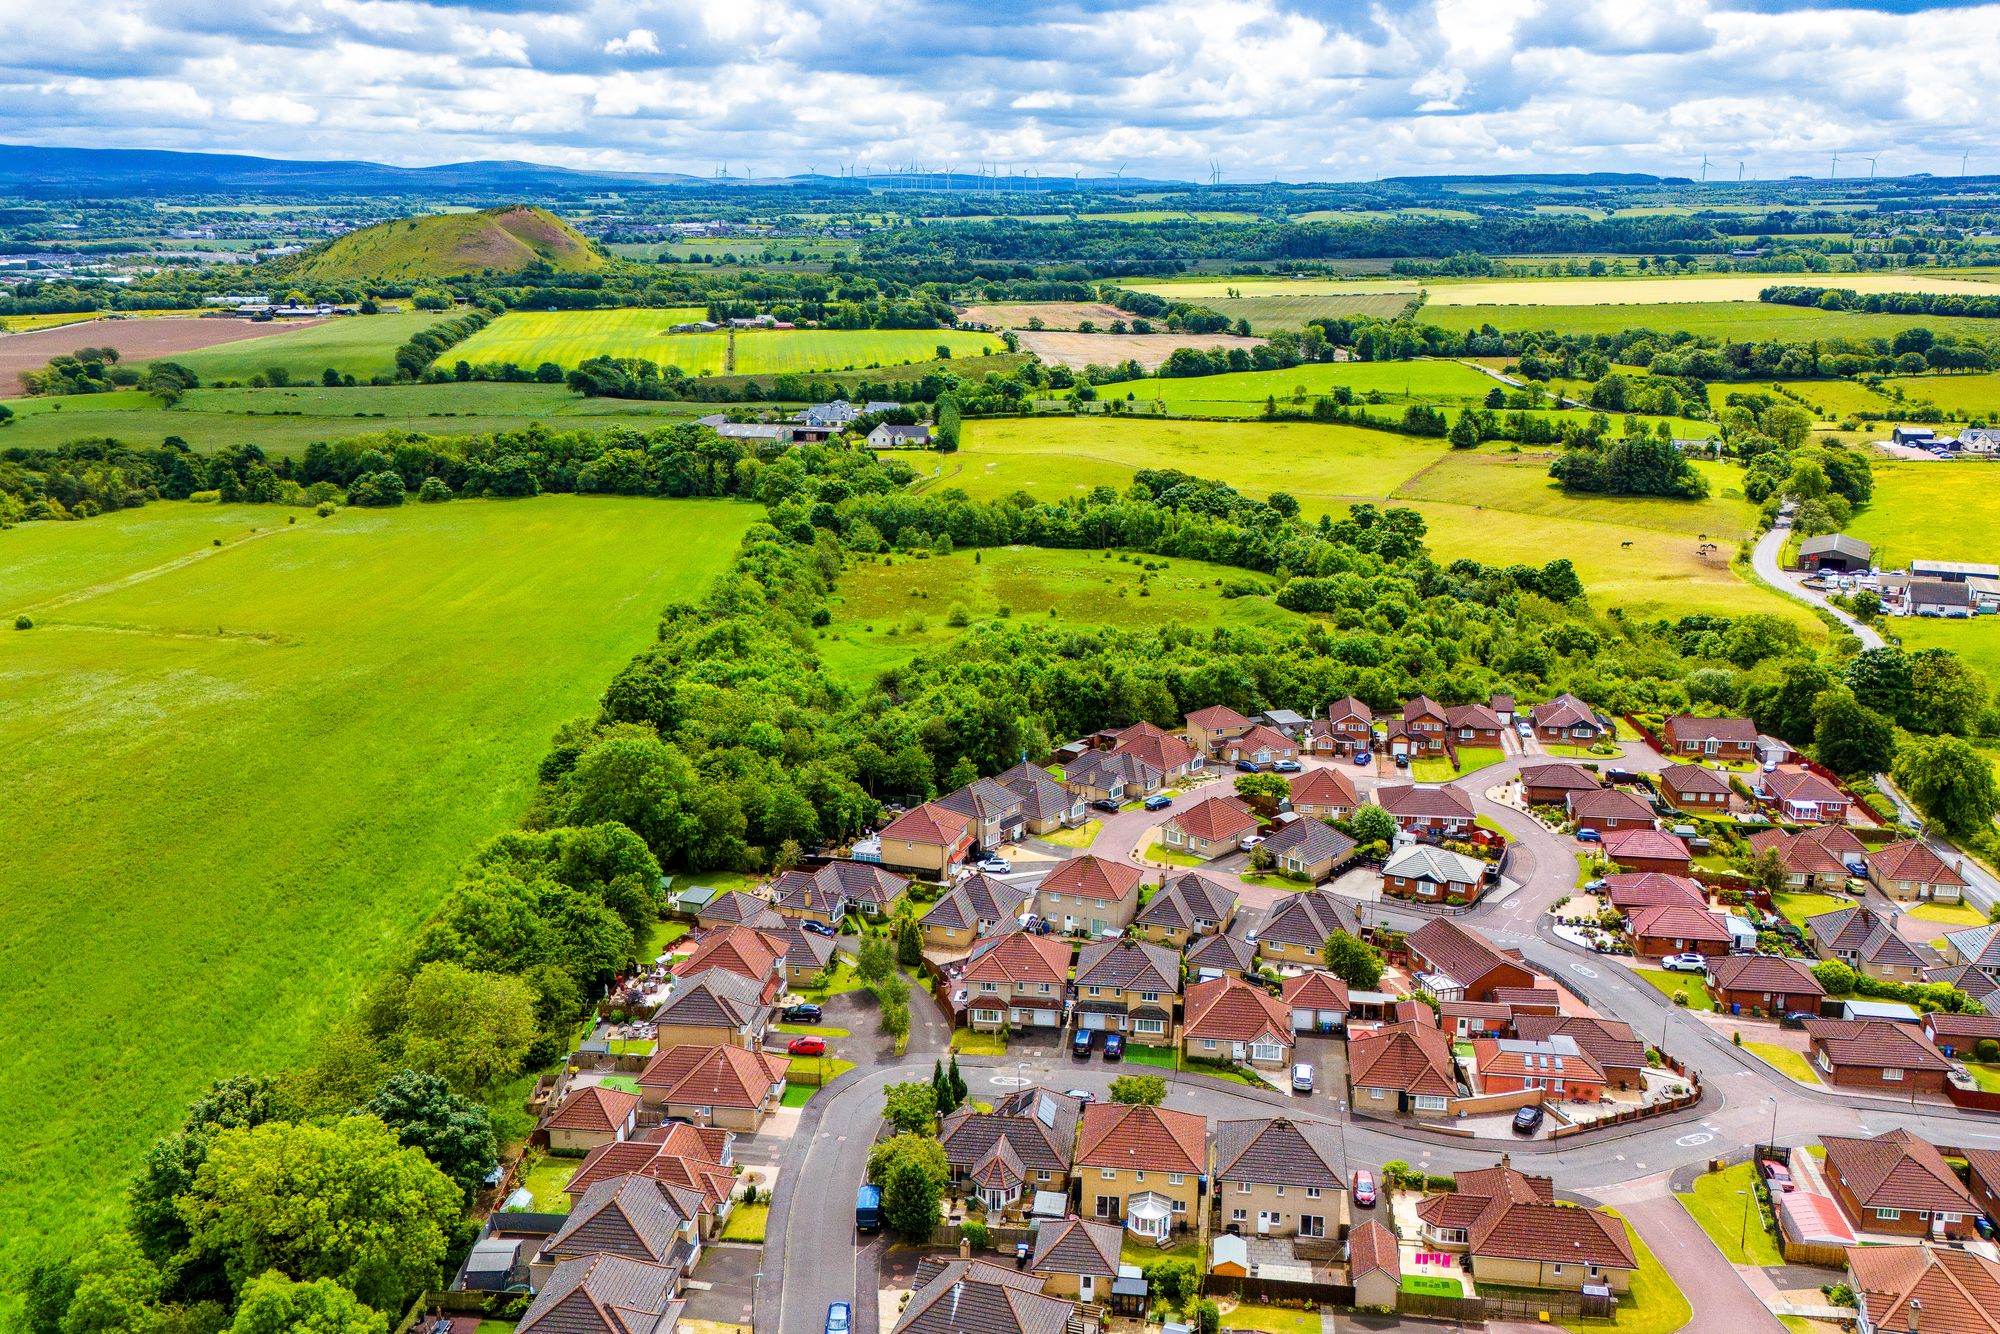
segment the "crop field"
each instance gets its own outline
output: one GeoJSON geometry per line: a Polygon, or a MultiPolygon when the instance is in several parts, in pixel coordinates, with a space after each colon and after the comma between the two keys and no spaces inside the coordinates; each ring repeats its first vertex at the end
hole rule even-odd
{"type": "Polygon", "coordinates": [[[1052,614],[1065,625],[1130,629],[1173,623],[1207,623],[1226,616],[1231,624],[1274,627],[1303,626],[1307,618],[1281,609],[1264,596],[1221,600],[1217,580],[1244,581],[1244,571],[1190,560],[1161,560],[1167,568],[1146,573],[1140,563],[1107,558],[1105,553],[1011,547],[981,550],[976,564],[970,552],[924,558],[898,557],[853,564],[841,577],[834,618],[816,647],[835,676],[857,685],[920,652],[943,646],[961,631],[950,625],[955,608],[977,621],[1005,614],[1020,620],[1045,621],[1052,614]]]}
{"type": "Polygon", "coordinates": [[[1255,411],[1271,396],[1282,406],[1302,406],[1342,385],[1359,395],[1378,393],[1395,402],[1478,403],[1491,389],[1503,387],[1491,377],[1454,360],[1412,360],[1408,361],[1307,363],[1287,369],[1150,380],[1141,385],[1107,386],[1106,390],[1140,388],[1142,398],[1163,401],[1172,406],[1194,401],[1248,405],[1255,411]]]}
{"type": "Polygon", "coordinates": [[[1264,340],[1225,334],[1113,334],[1046,331],[1025,331],[1018,334],[1020,348],[1038,355],[1046,362],[1059,363],[1079,370],[1091,365],[1115,365],[1132,359],[1149,371],[1158,369],[1177,348],[1188,347],[1206,350],[1261,346],[1264,340]]]}
{"type": "Polygon", "coordinates": [[[1435,298],[1418,316],[1420,322],[1458,331],[1474,330],[1489,324],[1502,331],[1550,329],[1580,334],[1615,333],[1628,329],[1683,330],[1701,336],[1798,340],[1889,337],[1914,325],[1986,339],[1994,334],[1993,321],[1969,318],[1824,311],[1748,301],[1697,303],[1665,302],[1607,306],[1534,304],[1465,306],[1437,302],[1435,298]]]}
{"type": "Polygon", "coordinates": [[[1040,319],[1046,329],[1075,330],[1083,319],[1089,319],[1100,327],[1108,326],[1112,321],[1129,320],[1131,316],[1116,307],[1097,302],[1019,302],[978,305],[967,308],[962,315],[964,320],[1000,328],[1024,328],[1030,319],[1040,319]]]}
{"type": "Polygon", "coordinates": [[[2000,468],[1976,461],[1945,463],[1876,459],[1873,464],[1875,487],[1871,503],[1856,512],[1846,531],[1874,545],[1874,562],[1885,569],[1904,568],[1911,559],[1935,559],[2000,563],[2000,468]]]}
{"type": "Polygon", "coordinates": [[[933,359],[940,347],[949,348],[953,358],[978,357],[1003,350],[1004,344],[996,335],[936,329],[930,330],[869,330],[751,331],[735,335],[734,374],[804,373],[876,366],[895,366],[933,359]]]}
{"type": "MultiPolygon", "coordinates": [[[[2000,371],[1962,374],[1943,374],[1907,377],[1891,377],[1884,381],[1885,389],[1900,389],[1909,402],[1931,402],[1951,418],[1962,420],[1978,419],[1990,424],[2000,423],[2000,371]]],[[[1893,405],[1885,410],[1893,414],[1896,410],[1893,405]]]]}
{"type": "Polygon", "coordinates": [[[273,367],[282,367],[293,381],[318,380],[328,367],[361,380],[396,374],[394,351],[415,333],[448,317],[441,313],[412,313],[346,317],[289,330],[273,337],[212,347],[170,357],[196,373],[204,384],[246,380],[273,367]]]}
{"type": "Polygon", "coordinates": [[[1371,294],[1326,295],[1259,295],[1205,300],[1201,303],[1235,320],[1246,320],[1256,334],[1266,334],[1280,330],[1302,330],[1310,321],[1367,315],[1386,319],[1395,318],[1408,304],[1412,294],[1388,292],[1371,294]]]}
{"type": "Polygon", "coordinates": [[[1894,270],[1851,274],[1755,274],[1436,281],[1426,282],[1431,304],[1449,306],[1489,304],[1596,305],[1756,302],[1760,291],[1771,285],[1802,285],[1847,288],[1863,293],[1922,292],[1991,296],[2000,294],[1994,283],[1921,271],[1894,270]]]}
{"type": "Polygon", "coordinates": [[[318,324],[306,326],[219,319],[179,318],[171,319],[98,320],[67,324],[0,338],[0,393],[17,393],[20,373],[41,369],[51,358],[88,346],[116,348],[126,362],[139,362],[166,357],[193,366],[202,349],[237,341],[265,344],[273,338],[290,338],[312,332],[318,324]]]}
{"type": "MultiPolygon", "coordinates": [[[[1984,672],[1990,683],[2000,684],[2000,617],[1982,616],[1966,620],[1953,620],[1918,618],[1894,618],[1889,625],[1907,652],[1933,647],[1946,648],[1956,653],[1970,665],[1984,672]]],[[[2000,752],[1993,752],[1995,760],[1996,776],[2000,776],[2000,752]]]]}
{"type": "Polygon", "coordinates": [[[1234,277],[1228,276],[1134,281],[1122,284],[1136,290],[1156,294],[1171,300],[1208,304],[1219,300],[1282,297],[1320,298],[1400,296],[1405,302],[1424,284],[1407,277],[1376,279],[1234,277]]]}
{"type": "Polygon", "coordinates": [[[549,361],[569,369],[594,356],[643,359],[674,366],[693,376],[837,370],[860,366],[901,364],[933,358],[939,346],[949,346],[955,356],[976,356],[1002,346],[995,336],[947,330],[834,330],[752,331],[736,334],[733,367],[730,358],[731,335],[723,332],[667,334],[668,326],[701,318],[702,312],[683,309],[620,309],[570,312],[510,312],[453,349],[450,357],[478,364],[510,363],[529,368],[549,361]]]}
{"type": "Polygon", "coordinates": [[[553,497],[312,515],[309,511],[164,503],[71,524],[25,524],[0,535],[0,607],[36,623],[0,641],[1,827],[9,831],[0,870],[0,968],[36,984],[0,989],[0,1026],[12,1039],[0,1086],[11,1120],[0,1175],[0,1250],[25,1237],[65,1243],[110,1220],[143,1150],[210,1078],[295,1064],[434,904],[471,845],[517,821],[554,725],[591,707],[608,676],[651,636],[661,606],[699,591],[724,566],[755,511],[729,502],[553,497]]]}
{"type": "Polygon", "coordinates": [[[64,326],[94,320],[96,315],[88,313],[66,313],[62,314],[16,314],[0,316],[0,333],[22,333],[64,326]]]}

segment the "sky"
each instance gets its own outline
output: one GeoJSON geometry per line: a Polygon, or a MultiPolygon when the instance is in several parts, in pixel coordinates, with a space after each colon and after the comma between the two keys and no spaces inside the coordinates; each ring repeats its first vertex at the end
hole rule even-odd
{"type": "Polygon", "coordinates": [[[1991,137],[2000,4],[1945,5],[1899,0],[1864,6],[1767,0],[1435,0],[1409,4],[1237,0],[478,0],[458,5],[374,0],[96,0],[86,11],[47,0],[0,0],[0,140],[21,144],[198,150],[419,165],[476,159],[518,159],[577,168],[769,175],[922,166],[1181,179],[1344,181],[1444,172],[1621,170],[1696,176],[1705,153],[1713,179],[1828,173],[1837,154],[1840,175],[1932,173],[2000,172],[2000,142],[1991,137]]]}

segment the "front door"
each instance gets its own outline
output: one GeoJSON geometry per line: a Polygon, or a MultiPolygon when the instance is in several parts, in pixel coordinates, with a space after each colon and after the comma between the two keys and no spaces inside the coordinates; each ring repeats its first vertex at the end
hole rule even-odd
{"type": "Polygon", "coordinates": [[[1100,1218],[1114,1218],[1118,1215],[1119,1197],[1099,1195],[1096,1199],[1096,1216],[1100,1218]]]}
{"type": "Polygon", "coordinates": [[[1079,1301],[1086,1303],[1094,1302],[1094,1276],[1090,1274],[1079,1275],[1079,1301]]]}
{"type": "Polygon", "coordinates": [[[1268,1235],[1274,1224],[1276,1216],[1268,1211],[1259,1210],[1257,1222],[1258,1236],[1268,1235]]]}

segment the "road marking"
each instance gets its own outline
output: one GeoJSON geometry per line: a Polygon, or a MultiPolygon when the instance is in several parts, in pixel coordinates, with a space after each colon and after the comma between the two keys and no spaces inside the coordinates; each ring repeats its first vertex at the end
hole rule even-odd
{"type": "Polygon", "coordinates": [[[1572,962],[1568,965],[1570,970],[1583,977],[1592,978],[1598,977],[1598,972],[1584,965],[1572,962]]]}
{"type": "Polygon", "coordinates": [[[1008,1087],[1023,1087],[1031,1084],[1035,1081],[1023,1076],[1011,1075],[997,1075],[990,1077],[989,1082],[995,1086],[1008,1087]]]}
{"type": "Polygon", "coordinates": [[[1694,1147],[1711,1142],[1715,1137],[1711,1134],[1702,1132],[1696,1132],[1677,1138],[1676,1143],[1682,1147],[1694,1147]]]}

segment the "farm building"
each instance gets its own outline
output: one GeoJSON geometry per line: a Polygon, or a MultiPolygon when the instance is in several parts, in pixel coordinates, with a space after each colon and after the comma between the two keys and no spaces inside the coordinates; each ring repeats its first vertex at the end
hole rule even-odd
{"type": "Polygon", "coordinates": [[[1830,534],[1809,538],[1802,542],[1799,552],[1799,568],[1806,570],[1827,570],[1841,572],[1863,571],[1871,568],[1872,550],[1870,544],[1860,539],[1841,534],[1830,534]]]}

